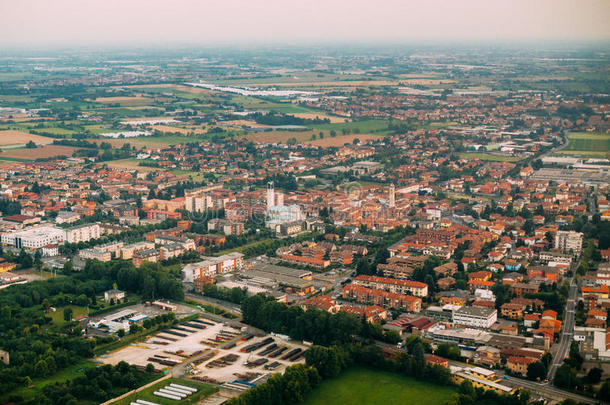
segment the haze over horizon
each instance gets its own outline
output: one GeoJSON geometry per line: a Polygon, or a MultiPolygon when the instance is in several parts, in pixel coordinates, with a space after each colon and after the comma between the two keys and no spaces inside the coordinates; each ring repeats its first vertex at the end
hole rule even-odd
{"type": "Polygon", "coordinates": [[[211,44],[259,42],[273,43],[291,41],[299,42],[356,41],[488,41],[561,40],[581,41],[610,39],[610,2],[603,0],[588,0],[580,1],[562,0],[552,1],[500,0],[496,1],[474,0],[455,1],[433,0],[428,1],[394,0],[375,2],[360,0],[343,0],[295,2],[272,0],[257,2],[242,0],[214,0],[202,2],[194,0],[162,1],[158,0],[100,1],[57,0],[50,2],[42,0],[25,0],[17,2],[0,2],[0,43],[17,45],[56,44],[124,44],[131,43],[172,42],[211,44]]]}

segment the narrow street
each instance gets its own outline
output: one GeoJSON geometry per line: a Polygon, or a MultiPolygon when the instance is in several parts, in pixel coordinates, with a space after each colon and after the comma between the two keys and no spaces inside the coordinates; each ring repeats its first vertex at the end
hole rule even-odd
{"type": "Polygon", "coordinates": [[[571,343],[573,339],[575,319],[575,307],[578,294],[578,286],[573,277],[570,281],[570,288],[569,295],[567,300],[563,328],[559,339],[558,348],[553,357],[553,362],[549,370],[548,375],[549,382],[552,381],[558,368],[559,368],[568,354],[571,343]]]}

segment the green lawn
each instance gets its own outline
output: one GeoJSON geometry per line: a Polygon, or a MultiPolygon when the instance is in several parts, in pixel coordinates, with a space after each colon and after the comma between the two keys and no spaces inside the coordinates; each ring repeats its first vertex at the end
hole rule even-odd
{"type": "Polygon", "coordinates": [[[99,366],[99,365],[89,360],[83,360],[58,372],[46,378],[32,379],[32,388],[28,387],[21,387],[0,398],[1,403],[6,400],[8,395],[12,394],[21,396],[25,399],[33,397],[37,391],[49,384],[53,384],[57,382],[64,382],[73,379],[84,372],[86,369],[99,366]]]}
{"type": "Polygon", "coordinates": [[[392,405],[415,404],[428,405],[445,404],[457,392],[455,388],[440,386],[405,377],[394,373],[357,367],[344,371],[338,378],[322,382],[304,401],[304,405],[322,405],[333,404],[366,405],[373,404],[392,405]]]}
{"type": "Polygon", "coordinates": [[[604,157],[610,153],[610,134],[583,132],[576,133],[570,133],[567,135],[568,139],[568,145],[557,153],[563,154],[576,154],[581,156],[604,157]]]}
{"type": "Polygon", "coordinates": [[[389,405],[418,404],[433,405],[447,403],[456,392],[454,388],[441,386],[419,381],[393,373],[358,367],[354,367],[342,373],[339,377],[325,381],[308,396],[304,403],[306,405],[339,404],[359,405],[378,404],[389,405]]]}
{"type": "Polygon", "coordinates": [[[139,399],[156,403],[162,405],[183,405],[196,403],[202,399],[211,395],[219,389],[211,385],[201,383],[186,379],[170,378],[171,379],[164,380],[140,392],[131,395],[121,400],[111,403],[114,405],[127,405],[139,399]],[[197,388],[198,392],[182,400],[174,400],[163,398],[153,395],[153,392],[172,383],[197,388]]]}
{"type": "Polygon", "coordinates": [[[477,152],[470,152],[466,153],[462,153],[458,156],[465,159],[472,158],[477,158],[481,160],[487,161],[508,162],[515,162],[521,160],[517,157],[511,156],[501,156],[483,153],[477,152]]]}
{"type": "Polygon", "coordinates": [[[53,320],[53,324],[58,325],[56,326],[61,326],[67,323],[63,318],[64,314],[64,308],[72,308],[73,312],[72,317],[74,319],[79,316],[87,314],[87,308],[83,307],[75,306],[67,306],[63,307],[57,308],[55,312],[49,312],[47,315],[53,320]]]}

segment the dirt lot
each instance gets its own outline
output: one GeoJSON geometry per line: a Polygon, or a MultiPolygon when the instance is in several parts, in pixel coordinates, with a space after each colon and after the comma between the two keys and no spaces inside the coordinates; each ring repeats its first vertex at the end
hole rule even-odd
{"type": "Polygon", "coordinates": [[[365,134],[353,134],[349,135],[340,135],[333,138],[331,137],[326,137],[322,139],[318,139],[313,141],[306,142],[307,144],[324,147],[339,147],[344,145],[345,143],[352,144],[354,139],[359,139],[361,144],[365,143],[372,140],[382,139],[384,137],[379,135],[365,134]]]}
{"type": "Polygon", "coordinates": [[[54,140],[48,137],[36,135],[21,131],[15,130],[4,130],[0,132],[0,146],[13,145],[19,145],[28,143],[29,141],[33,141],[38,144],[46,143],[50,143],[54,140]]]}
{"type": "Polygon", "coordinates": [[[29,149],[30,148],[14,149],[9,149],[1,153],[0,154],[0,159],[4,157],[30,160],[34,160],[40,158],[51,158],[57,156],[64,156],[71,157],[74,151],[80,149],[75,147],[56,145],[45,145],[40,147],[29,149]]]}
{"type": "MultiPolygon", "coordinates": [[[[206,325],[206,329],[202,330],[183,325],[179,327],[186,330],[173,330],[177,332],[188,336],[182,337],[165,332],[161,332],[148,338],[143,342],[133,344],[107,355],[100,356],[97,360],[107,364],[116,364],[122,360],[132,364],[144,366],[150,363],[160,370],[167,369],[172,367],[147,360],[153,357],[182,363],[188,360],[193,363],[193,376],[205,377],[218,382],[229,382],[239,378],[235,374],[254,373],[266,373],[262,365],[250,369],[243,364],[248,360],[253,361],[262,357],[256,354],[263,351],[268,345],[262,347],[250,353],[246,353],[239,351],[244,347],[262,340],[269,336],[256,337],[246,341],[241,341],[242,333],[221,323],[214,322],[201,318],[207,322],[213,323],[213,326],[206,325]],[[221,343],[215,341],[216,337],[223,332],[235,336],[221,343]],[[229,342],[235,342],[237,346],[227,349],[223,348],[229,342]],[[217,360],[230,355],[232,359],[224,363],[217,360]]],[[[266,365],[276,361],[282,364],[272,372],[282,372],[289,365],[305,361],[302,357],[294,362],[283,360],[279,358],[268,358],[266,365]]],[[[293,341],[287,342],[277,337],[273,337],[275,343],[279,346],[287,346],[284,354],[295,348],[305,349],[305,346],[293,341]]]]}

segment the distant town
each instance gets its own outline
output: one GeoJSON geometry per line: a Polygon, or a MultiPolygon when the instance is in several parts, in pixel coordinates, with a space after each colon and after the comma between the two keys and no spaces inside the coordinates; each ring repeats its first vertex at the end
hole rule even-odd
{"type": "Polygon", "coordinates": [[[378,403],[485,404],[610,403],[610,92],[607,49],[395,48],[340,50],[334,48],[231,51],[209,50],[117,50],[0,55],[0,404],[296,404],[354,403],[345,395],[366,397],[384,386],[378,403]]]}

